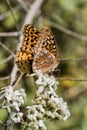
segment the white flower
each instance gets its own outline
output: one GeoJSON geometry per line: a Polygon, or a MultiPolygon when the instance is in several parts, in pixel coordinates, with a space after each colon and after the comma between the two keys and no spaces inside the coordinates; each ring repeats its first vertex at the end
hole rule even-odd
{"type": "Polygon", "coordinates": [[[44,86],[40,86],[37,91],[37,93],[42,93],[44,89],[44,86]]]}
{"type": "Polygon", "coordinates": [[[63,98],[59,98],[57,95],[57,97],[51,96],[51,100],[54,104],[55,102],[55,104],[57,108],[60,112],[59,114],[61,114],[63,120],[66,120],[70,115],[70,113],[68,109],[67,103],[63,101],[63,98]]]}
{"type": "Polygon", "coordinates": [[[41,129],[46,130],[46,127],[42,120],[43,119],[43,115],[45,111],[43,107],[41,106],[43,105],[34,105],[31,107],[32,106],[27,106],[27,109],[28,113],[27,118],[29,121],[28,126],[29,130],[33,130],[33,129],[37,130],[41,129]]]}
{"type": "Polygon", "coordinates": [[[23,113],[22,112],[18,112],[18,113],[13,112],[9,114],[11,115],[10,116],[11,120],[15,122],[16,123],[20,122],[23,116],[23,113]]]}
{"type": "MultiPolygon", "coordinates": [[[[33,129],[37,130],[42,129],[42,130],[46,130],[46,125],[45,127],[44,120],[47,119],[52,120],[56,119],[61,120],[67,120],[70,115],[70,113],[68,109],[67,103],[63,101],[63,98],[59,97],[56,93],[57,88],[59,83],[56,80],[53,76],[50,76],[46,74],[44,74],[40,71],[36,71],[36,73],[31,75],[32,76],[30,77],[35,76],[35,83],[38,89],[37,89],[35,98],[36,99],[32,100],[33,105],[31,106],[27,106],[27,114],[26,118],[27,118],[26,122],[28,125],[27,130],[33,130],[33,129]]],[[[25,91],[24,89],[15,90],[14,92],[12,85],[7,87],[3,88],[1,92],[0,93],[0,99],[5,99],[5,103],[3,104],[2,108],[6,108],[7,109],[10,116],[10,120],[12,123],[12,121],[16,123],[21,122],[22,118],[23,118],[23,114],[20,110],[21,105],[24,104],[26,96],[25,91]]]]}
{"type": "Polygon", "coordinates": [[[43,109],[42,105],[34,105],[31,107],[32,106],[28,106],[26,107],[28,112],[27,118],[32,121],[34,121],[38,119],[42,118],[42,114],[44,113],[44,109],[43,109]]]}
{"type": "Polygon", "coordinates": [[[71,115],[72,114],[68,111],[70,110],[66,110],[65,113],[65,117],[64,115],[63,119],[65,122],[71,115]]]}
{"type": "Polygon", "coordinates": [[[58,81],[56,81],[56,79],[52,76],[50,76],[46,74],[42,74],[42,73],[43,72],[39,71],[35,74],[39,77],[38,78],[35,82],[38,87],[38,89],[36,93],[36,97],[34,102],[33,100],[34,105],[36,104],[40,105],[39,104],[43,106],[41,107],[43,107],[45,111],[44,112],[44,116],[45,114],[46,118],[54,119],[65,120],[70,116],[70,113],[68,109],[67,103],[62,100],[64,99],[60,97],[56,94],[56,90],[58,85],[58,81]]]}
{"type": "Polygon", "coordinates": [[[6,99],[8,102],[12,100],[13,93],[13,89],[12,86],[6,86],[8,87],[4,87],[1,91],[2,92],[0,92],[2,96],[1,97],[6,99]]]}
{"type": "Polygon", "coordinates": [[[43,75],[41,71],[39,70],[40,71],[36,71],[36,76],[37,74],[38,78],[35,82],[36,85],[40,87],[42,86],[45,87],[53,87],[54,90],[56,90],[58,85],[58,80],[57,82],[53,76],[50,76],[46,74],[43,75]]]}
{"type": "Polygon", "coordinates": [[[39,120],[39,127],[44,130],[46,130],[46,127],[44,123],[43,124],[43,120],[39,120]]]}
{"type": "Polygon", "coordinates": [[[19,112],[20,111],[19,106],[20,106],[19,103],[18,103],[14,101],[12,105],[13,108],[15,108],[15,110],[19,112]]]}
{"type": "Polygon", "coordinates": [[[14,90],[16,91],[14,91],[12,86],[6,86],[8,87],[4,87],[1,92],[1,96],[4,100],[5,98],[5,104],[2,105],[2,108],[6,108],[7,109],[9,113],[13,111],[14,111],[14,110],[19,112],[20,111],[20,107],[23,103],[24,105],[24,103],[26,96],[24,89],[14,90]]]}
{"type": "Polygon", "coordinates": [[[12,100],[18,102],[20,104],[18,105],[24,104],[24,99],[25,101],[26,95],[24,89],[22,89],[14,91],[13,95],[12,100]]]}

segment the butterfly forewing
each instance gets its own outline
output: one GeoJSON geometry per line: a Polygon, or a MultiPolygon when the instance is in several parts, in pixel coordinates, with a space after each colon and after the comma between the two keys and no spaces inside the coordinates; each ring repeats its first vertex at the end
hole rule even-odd
{"type": "Polygon", "coordinates": [[[29,25],[25,25],[24,30],[24,36],[21,48],[17,51],[16,60],[17,67],[18,67],[20,71],[30,74],[32,72],[31,67],[32,69],[32,65],[34,53],[35,44],[36,46],[39,36],[39,31],[31,25],[27,24],[29,25]]]}
{"type": "Polygon", "coordinates": [[[42,47],[46,48],[49,52],[51,52],[57,59],[58,57],[58,50],[56,41],[54,36],[52,32],[47,28],[42,28],[40,29],[39,38],[40,43],[41,41],[42,47]]]}
{"type": "Polygon", "coordinates": [[[16,58],[16,62],[17,66],[20,70],[22,72],[30,74],[31,73],[32,61],[33,59],[31,54],[26,52],[22,50],[22,48],[20,48],[20,49],[17,53],[16,58]]]}

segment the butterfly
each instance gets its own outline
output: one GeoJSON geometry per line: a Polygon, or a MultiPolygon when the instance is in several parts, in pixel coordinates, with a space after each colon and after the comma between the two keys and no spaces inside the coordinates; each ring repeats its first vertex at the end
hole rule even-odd
{"type": "Polygon", "coordinates": [[[40,69],[43,73],[47,73],[52,71],[57,67],[59,63],[57,61],[58,56],[57,53],[58,55],[57,51],[58,53],[56,42],[54,36],[50,30],[46,28],[42,28],[39,30],[38,30],[34,27],[33,26],[28,24],[29,25],[25,25],[24,30],[24,36],[23,40],[22,45],[18,51],[17,52],[16,59],[16,63],[20,71],[21,71],[27,74],[31,74],[33,70],[34,73],[35,71],[40,69]]]}

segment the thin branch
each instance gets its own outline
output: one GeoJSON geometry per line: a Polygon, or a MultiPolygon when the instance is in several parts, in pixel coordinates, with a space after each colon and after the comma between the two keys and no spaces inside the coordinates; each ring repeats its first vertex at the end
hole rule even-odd
{"type": "MultiPolygon", "coordinates": [[[[32,23],[34,18],[38,12],[38,11],[40,8],[44,0],[35,0],[34,3],[33,2],[30,8],[27,12],[27,14],[25,18],[24,23],[22,27],[22,32],[23,30],[24,25],[29,24],[31,24],[32,23]]],[[[16,65],[14,63],[14,65],[11,75],[11,85],[14,81],[16,76],[17,70],[18,70],[16,65]]],[[[19,48],[20,47],[22,43],[23,35],[21,34],[20,38],[20,42],[17,47],[18,50],[19,48]]]]}
{"type": "MultiPolygon", "coordinates": [[[[7,10],[7,11],[1,14],[0,15],[0,21],[1,21],[7,17],[11,15],[10,11],[7,10]]],[[[21,9],[21,7],[19,6],[17,6],[13,8],[14,13],[15,13],[21,9]]]]}
{"type": "Polygon", "coordinates": [[[28,11],[28,7],[27,6],[23,0],[17,0],[18,2],[21,6],[26,12],[28,11]]]}
{"type": "MultiPolygon", "coordinates": [[[[0,120],[0,124],[5,127],[4,123],[0,120]]],[[[2,108],[1,106],[0,109],[2,108]]]]}
{"type": "Polygon", "coordinates": [[[87,41],[87,36],[82,35],[78,33],[77,33],[65,28],[62,26],[53,22],[49,20],[45,20],[48,21],[51,26],[61,31],[61,32],[65,32],[64,33],[76,38],[81,39],[79,40],[87,41]]]}
{"type": "Polygon", "coordinates": [[[4,77],[0,77],[0,80],[6,80],[10,78],[10,75],[4,77]]]}
{"type": "Polygon", "coordinates": [[[71,78],[67,78],[63,77],[65,78],[56,78],[61,81],[67,80],[72,81],[79,81],[77,82],[82,81],[86,81],[87,83],[87,79],[83,79],[75,78],[69,77],[71,78]]]}
{"type": "Polygon", "coordinates": [[[0,41],[0,45],[6,50],[14,57],[15,57],[15,54],[6,46],[2,43],[0,41]]]}
{"type": "Polygon", "coordinates": [[[0,64],[1,65],[6,63],[11,60],[11,59],[15,56],[11,55],[6,58],[4,59],[6,60],[1,61],[0,64]]]}
{"type": "Polygon", "coordinates": [[[82,95],[80,94],[87,91],[87,87],[85,86],[81,87],[77,86],[78,87],[73,87],[68,90],[65,91],[64,96],[67,96],[65,97],[69,99],[73,98],[78,97],[76,96],[82,95]]]}
{"type": "Polygon", "coordinates": [[[11,83],[9,84],[13,84],[13,83],[15,80],[16,74],[18,70],[17,66],[14,62],[14,64],[11,74],[11,83]]]}
{"type": "Polygon", "coordinates": [[[32,23],[35,16],[38,15],[39,7],[40,9],[42,2],[45,0],[35,0],[35,1],[31,6],[27,13],[23,26],[24,28],[24,24],[25,25],[29,23],[31,24],[32,23]]]}
{"type": "Polygon", "coordinates": [[[17,88],[17,86],[22,77],[23,77],[24,73],[21,73],[19,77],[18,76],[17,80],[12,83],[11,86],[13,86],[14,90],[18,89],[17,88]]]}
{"type": "Polygon", "coordinates": [[[15,22],[15,25],[18,32],[19,32],[19,28],[17,22],[16,17],[15,17],[13,9],[9,0],[6,0],[9,8],[10,8],[11,13],[15,22]]]}
{"type": "Polygon", "coordinates": [[[4,123],[0,120],[0,125],[1,123],[4,127],[4,123]]]}
{"type": "Polygon", "coordinates": [[[75,61],[82,61],[87,60],[87,57],[83,58],[59,58],[58,60],[59,62],[63,62],[72,61],[70,62],[75,61]]]}
{"type": "Polygon", "coordinates": [[[22,32],[0,32],[0,37],[10,37],[14,36],[15,37],[20,36],[18,35],[22,32]]]}
{"type": "MultiPolygon", "coordinates": [[[[24,25],[29,24],[31,24],[32,23],[35,16],[38,15],[38,12],[40,8],[42,3],[43,3],[44,0],[35,0],[33,4],[31,5],[29,11],[28,9],[27,14],[24,21],[21,31],[23,32],[24,25]]],[[[22,44],[23,34],[20,36],[20,42],[17,48],[17,49],[20,48],[21,44],[22,44]]]]}

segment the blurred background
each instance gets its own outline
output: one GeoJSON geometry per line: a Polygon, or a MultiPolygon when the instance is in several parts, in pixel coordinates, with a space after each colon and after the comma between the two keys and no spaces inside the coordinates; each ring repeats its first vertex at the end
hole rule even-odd
{"type": "MultiPolygon", "coordinates": [[[[59,95],[64,98],[64,102],[65,101],[68,103],[69,109],[71,113],[71,117],[66,121],[51,121],[53,122],[46,120],[47,130],[87,130],[87,0],[42,0],[42,2],[38,10],[34,16],[33,17],[32,24],[39,29],[43,26],[45,26],[49,28],[53,33],[57,42],[58,47],[58,51],[60,63],[58,68],[59,70],[57,77],[59,82],[59,86],[57,90],[58,95],[59,95]],[[64,79],[66,78],[67,80],[64,79]]],[[[29,19],[28,11],[30,10],[33,5],[35,1],[38,2],[38,0],[1,0],[0,3],[0,88],[10,85],[11,75],[15,62],[15,53],[16,55],[18,45],[20,41],[20,36],[22,32],[21,30],[23,27],[26,18],[29,19]]],[[[36,89],[32,80],[28,77],[23,77],[18,85],[19,88],[22,87],[24,88],[27,94],[27,100],[25,105],[29,104],[30,105],[31,104],[31,100],[34,99],[36,89]]],[[[1,109],[0,110],[0,121],[5,122],[8,116],[6,111],[1,109]]],[[[15,125],[17,126],[12,126],[12,130],[19,130],[19,126],[15,125]]],[[[0,129],[3,130],[4,128],[0,124],[0,129]]],[[[20,74],[17,72],[16,77],[20,74]]]]}

